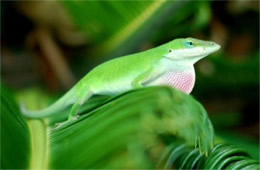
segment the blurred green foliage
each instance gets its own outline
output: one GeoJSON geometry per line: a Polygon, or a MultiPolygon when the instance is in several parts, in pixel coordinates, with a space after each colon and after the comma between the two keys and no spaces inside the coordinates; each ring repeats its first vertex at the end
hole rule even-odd
{"type": "Polygon", "coordinates": [[[147,43],[154,43],[159,44],[163,41],[167,41],[172,40],[172,37],[177,37],[181,34],[187,36],[191,33],[205,27],[210,18],[209,2],[198,2],[194,3],[187,1],[168,1],[162,0],[160,1],[130,1],[126,4],[121,1],[66,1],[62,2],[68,10],[74,22],[85,34],[89,45],[85,54],[84,55],[89,57],[92,56],[85,67],[92,66],[92,62],[96,64],[106,60],[140,50],[140,45],[147,43]]]}
{"type": "Polygon", "coordinates": [[[98,56],[102,55],[114,57],[122,55],[132,51],[141,44],[141,42],[149,40],[149,36],[153,36],[157,33],[165,33],[163,30],[170,30],[174,27],[174,31],[167,31],[166,33],[172,33],[169,35],[156,35],[160,36],[159,40],[162,40],[161,37],[172,37],[173,34],[178,35],[182,32],[191,31],[200,28],[209,20],[210,15],[208,3],[196,3],[177,1],[130,1],[126,4],[121,1],[112,1],[64,1],[63,3],[70,13],[73,20],[86,35],[91,45],[90,50],[94,50],[94,54],[98,56]],[[180,23],[188,17],[193,17],[192,22],[185,23],[192,26],[186,27],[180,26],[180,23]],[[163,27],[166,23],[172,23],[170,25],[163,27]],[[197,12],[196,8],[199,8],[199,12],[197,12]],[[187,30],[183,30],[183,28],[187,28],[187,30]],[[158,31],[161,27],[162,30],[158,31]]]}
{"type": "MultiPolygon", "coordinates": [[[[11,106],[4,102],[0,104],[8,110],[2,110],[1,119],[8,116],[11,117],[15,116],[19,119],[25,128],[13,126],[11,133],[7,128],[11,125],[20,125],[16,119],[11,119],[0,125],[4,134],[5,141],[14,141],[9,146],[9,150],[5,150],[5,159],[1,159],[1,168],[28,168],[32,169],[39,168],[49,169],[70,168],[122,168],[168,168],[172,167],[179,168],[188,168],[195,167],[201,169],[208,168],[213,169],[217,167],[233,166],[232,162],[239,167],[258,167],[259,163],[248,156],[247,153],[239,148],[227,145],[218,145],[213,148],[208,148],[213,146],[213,137],[214,133],[210,122],[205,111],[199,103],[190,96],[176,90],[164,87],[152,87],[124,93],[108,99],[100,98],[95,100],[96,106],[93,105],[92,109],[87,108],[88,112],[84,111],[79,119],[59,127],[54,124],[50,123],[53,117],[47,118],[40,120],[29,120],[25,123],[18,109],[14,112],[11,111],[13,107],[18,108],[14,101],[11,106]],[[197,145],[198,149],[193,150],[188,146],[181,144],[184,142],[190,145],[197,145]],[[13,164],[15,161],[9,158],[17,159],[22,156],[21,164],[13,164]],[[15,141],[23,141],[24,138],[27,139],[17,145],[15,141]],[[20,151],[13,156],[13,150],[20,151]],[[220,157],[217,156],[222,153],[226,153],[220,157]],[[23,146],[30,146],[31,150],[23,146]],[[29,133],[28,126],[30,126],[31,132],[29,133]],[[210,154],[206,158],[204,154],[210,154]],[[25,163],[29,160],[29,164],[25,163]],[[9,134],[16,134],[13,136],[9,134]]],[[[37,93],[33,93],[29,92],[23,93],[23,97],[32,100],[37,93]]],[[[5,89],[2,89],[3,93],[2,97],[6,100],[10,100],[11,96],[7,94],[5,89]]],[[[35,107],[40,106],[35,102],[35,107]]],[[[42,93],[38,93],[40,97],[42,93]]]]}
{"type": "Polygon", "coordinates": [[[176,144],[168,148],[166,155],[171,155],[167,158],[167,162],[165,168],[170,169],[168,168],[181,169],[259,169],[259,162],[250,158],[246,151],[242,149],[232,145],[226,144],[218,144],[214,146],[210,153],[208,157],[201,155],[197,149],[193,149],[188,147],[184,145],[176,144]]]}

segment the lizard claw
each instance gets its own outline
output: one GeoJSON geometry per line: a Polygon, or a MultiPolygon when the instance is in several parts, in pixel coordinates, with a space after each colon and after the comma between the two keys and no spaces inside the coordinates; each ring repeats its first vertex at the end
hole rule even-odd
{"type": "Polygon", "coordinates": [[[71,120],[72,121],[73,121],[77,120],[80,116],[81,115],[76,115],[72,117],[71,120]]]}

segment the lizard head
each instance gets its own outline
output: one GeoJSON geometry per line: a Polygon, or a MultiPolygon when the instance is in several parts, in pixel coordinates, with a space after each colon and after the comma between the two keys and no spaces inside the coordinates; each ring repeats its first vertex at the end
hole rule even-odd
{"type": "Polygon", "coordinates": [[[164,57],[168,58],[172,60],[179,61],[186,61],[184,62],[189,63],[193,64],[202,58],[220,49],[220,45],[219,45],[216,43],[210,41],[206,41],[200,40],[193,38],[182,38],[180,39],[176,39],[170,42],[167,46],[168,50],[164,56],[164,57]]]}

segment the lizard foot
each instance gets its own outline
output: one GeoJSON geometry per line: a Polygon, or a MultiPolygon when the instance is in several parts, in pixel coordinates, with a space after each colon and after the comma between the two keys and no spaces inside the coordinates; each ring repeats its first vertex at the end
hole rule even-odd
{"type": "Polygon", "coordinates": [[[77,120],[80,116],[81,115],[76,115],[70,118],[72,119],[68,121],[73,121],[77,120]]]}
{"type": "Polygon", "coordinates": [[[77,115],[72,117],[70,117],[72,118],[63,122],[57,123],[55,125],[54,130],[58,129],[69,123],[73,121],[76,121],[80,116],[81,115],[77,115]]]}

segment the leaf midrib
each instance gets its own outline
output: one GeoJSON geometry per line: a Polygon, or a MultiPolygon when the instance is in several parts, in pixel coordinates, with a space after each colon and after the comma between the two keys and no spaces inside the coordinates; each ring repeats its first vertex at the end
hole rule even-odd
{"type": "Polygon", "coordinates": [[[30,165],[30,169],[47,169],[49,157],[49,150],[47,136],[47,131],[45,123],[41,120],[37,119],[38,120],[29,120],[27,121],[29,129],[30,129],[31,141],[31,152],[30,165]]]}

